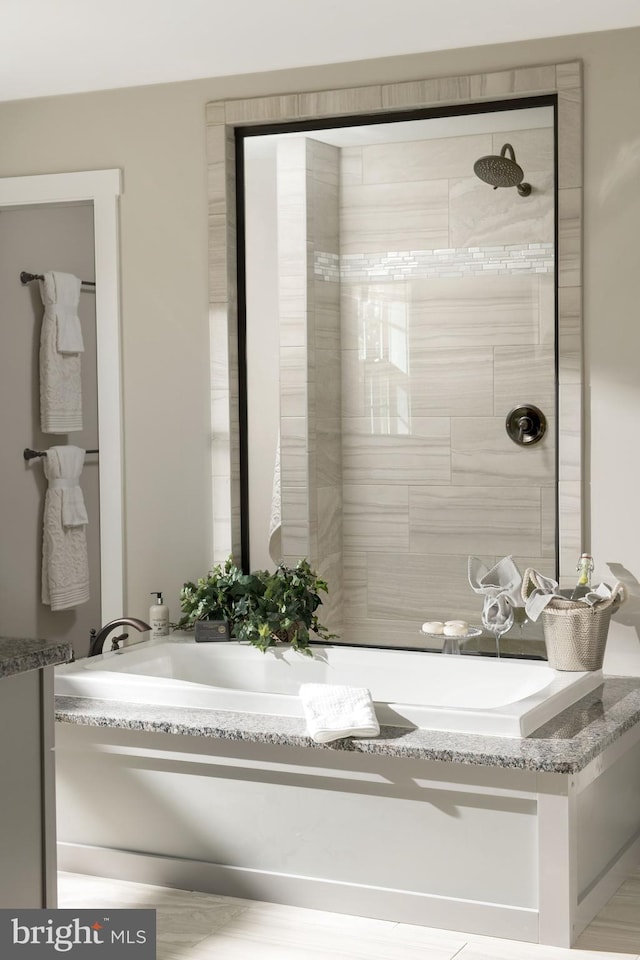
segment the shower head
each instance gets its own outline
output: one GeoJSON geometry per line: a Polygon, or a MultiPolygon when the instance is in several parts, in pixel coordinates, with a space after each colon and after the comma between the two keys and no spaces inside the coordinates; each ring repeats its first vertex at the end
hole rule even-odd
{"type": "Polygon", "coordinates": [[[524,173],[521,167],[516,163],[514,150],[511,144],[505,143],[499,155],[489,155],[479,158],[474,165],[474,172],[480,179],[496,188],[501,187],[517,187],[518,193],[522,196],[528,196],[531,192],[531,184],[523,183],[524,173]],[[511,158],[506,157],[506,152],[510,152],[511,158]]]}

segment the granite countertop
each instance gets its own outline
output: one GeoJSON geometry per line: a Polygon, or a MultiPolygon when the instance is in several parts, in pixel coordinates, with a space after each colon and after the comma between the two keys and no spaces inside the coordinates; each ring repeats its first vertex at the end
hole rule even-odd
{"type": "Polygon", "coordinates": [[[163,706],[71,697],[56,697],[56,719],[60,722],[154,732],[326,750],[352,751],[356,753],[568,774],[576,773],[585,767],[611,743],[640,721],[640,678],[607,678],[601,686],[526,738],[493,737],[385,726],[376,739],[347,738],[328,744],[317,744],[307,735],[305,721],[300,719],[215,710],[163,706]]]}
{"type": "Polygon", "coordinates": [[[72,646],[70,642],[62,640],[50,640],[19,638],[0,638],[0,678],[11,676],[47,666],[70,661],[72,657],[72,646]]]}

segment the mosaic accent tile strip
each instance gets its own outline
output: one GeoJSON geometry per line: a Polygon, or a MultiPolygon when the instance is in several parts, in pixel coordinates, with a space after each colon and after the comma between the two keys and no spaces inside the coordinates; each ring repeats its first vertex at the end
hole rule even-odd
{"type": "Polygon", "coordinates": [[[391,252],[380,254],[346,254],[342,256],[324,252],[316,252],[314,262],[314,274],[316,278],[334,282],[343,281],[422,279],[429,278],[445,278],[490,275],[518,275],[528,273],[553,274],[555,265],[554,244],[536,243],[391,252]]]}

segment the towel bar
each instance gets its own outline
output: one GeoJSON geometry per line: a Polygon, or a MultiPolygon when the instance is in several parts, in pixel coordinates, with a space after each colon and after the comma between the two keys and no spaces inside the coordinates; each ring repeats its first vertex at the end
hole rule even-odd
{"type": "MultiPolygon", "coordinates": [[[[41,274],[35,274],[24,271],[20,272],[20,282],[24,285],[35,280],[43,280],[44,276],[41,274]]],[[[85,286],[91,286],[95,287],[96,283],[93,281],[89,281],[81,280],[81,284],[85,286]]]]}
{"type": "MultiPolygon", "coordinates": [[[[37,458],[43,457],[47,455],[47,451],[37,451],[33,449],[29,448],[25,448],[23,452],[24,461],[28,461],[32,459],[37,458]]],[[[88,454],[98,454],[100,450],[96,449],[91,450],[86,450],[85,453],[88,454]]]]}

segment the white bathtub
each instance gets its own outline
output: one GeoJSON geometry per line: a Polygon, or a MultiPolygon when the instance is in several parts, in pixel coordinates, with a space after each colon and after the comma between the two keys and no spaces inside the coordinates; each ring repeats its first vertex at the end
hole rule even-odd
{"type": "Polygon", "coordinates": [[[56,667],[55,692],[60,695],[295,717],[304,717],[298,694],[300,683],[309,682],[363,686],[370,690],[380,724],[511,737],[525,737],[551,718],[602,683],[602,672],[570,673],[555,671],[543,662],[434,654],[420,651],[400,651],[331,646],[315,647],[313,658],[287,651],[271,650],[265,654],[238,642],[196,643],[191,635],[174,634],[169,640],[140,642],[116,653],[109,653],[56,667]]]}

